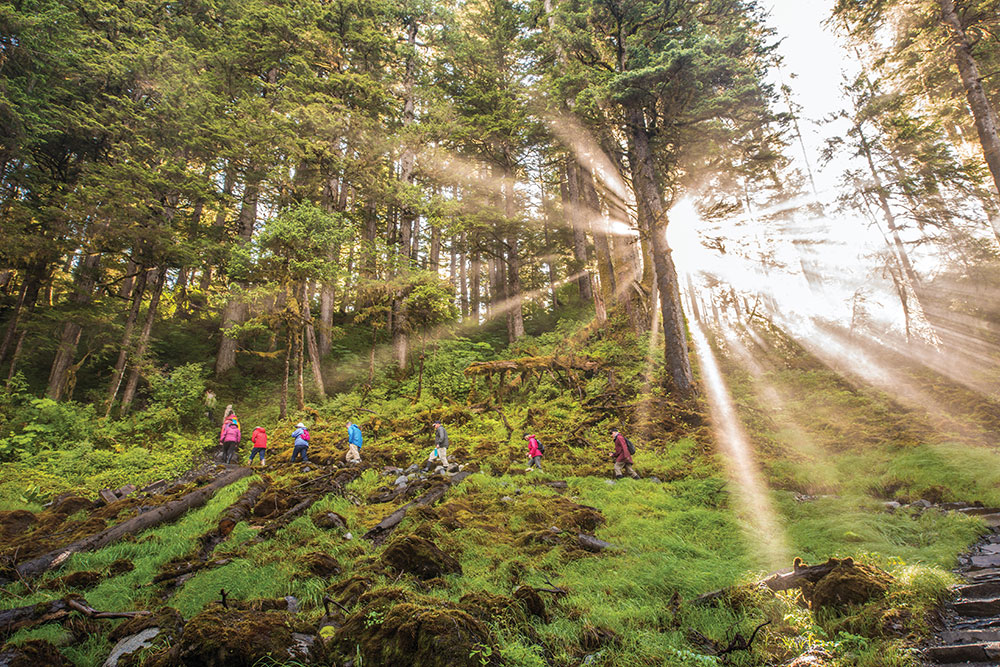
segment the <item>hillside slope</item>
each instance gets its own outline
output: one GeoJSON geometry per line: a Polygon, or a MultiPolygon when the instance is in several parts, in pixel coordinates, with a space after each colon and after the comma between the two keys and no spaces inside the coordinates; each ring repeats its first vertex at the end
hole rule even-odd
{"type": "Polygon", "coordinates": [[[985,526],[976,516],[900,504],[919,500],[1000,503],[993,453],[936,439],[924,416],[895,405],[882,394],[852,385],[801,350],[781,349],[779,364],[756,374],[740,371],[732,345],[717,347],[790,554],[816,564],[832,557],[853,557],[882,584],[870,601],[855,605],[825,604],[809,590],[775,593],[749,585],[771,569],[736,502],[739,491],[715,445],[703,400],[677,405],[647,381],[646,344],[620,328],[592,330],[569,324],[496,355],[459,342],[429,358],[418,401],[411,382],[385,377],[370,390],[359,387],[280,424],[267,404],[241,410],[245,427],[258,418],[272,435],[267,467],[229,485],[177,520],[92,551],[74,554],[38,578],[18,578],[13,565],[193,492],[227,470],[222,466],[155,496],[135,495],[98,509],[86,499],[65,498],[38,514],[18,510],[2,513],[5,610],[82,596],[94,611],[154,613],[122,621],[69,612],[32,616],[3,630],[6,659],[101,665],[118,642],[132,638],[149,645],[120,659],[119,665],[254,665],[277,664],[386,665],[722,665],[789,664],[916,665],[914,646],[929,632],[930,612],[952,579],[948,569],[985,526]],[[643,479],[612,480],[608,427],[618,423],[637,444],[636,467],[643,479]],[[417,468],[432,448],[431,422],[438,418],[449,428],[451,469],[425,473],[417,468]],[[311,425],[310,464],[289,464],[291,425],[302,418],[311,425]],[[366,436],[360,467],[344,464],[345,420],[357,420],[366,436]],[[525,473],[524,431],[534,432],[547,447],[542,472],[525,473]],[[388,531],[368,531],[414,499],[403,520],[388,531]],[[710,604],[696,601],[697,596],[721,589],[710,604]],[[767,400],[788,396],[779,413],[767,400]]]}

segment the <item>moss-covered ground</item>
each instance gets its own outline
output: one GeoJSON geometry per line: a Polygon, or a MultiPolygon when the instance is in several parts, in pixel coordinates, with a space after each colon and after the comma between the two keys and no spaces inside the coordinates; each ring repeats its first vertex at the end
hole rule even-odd
{"type": "MultiPolygon", "coordinates": [[[[950,583],[956,556],[984,530],[980,519],[934,509],[886,511],[886,500],[976,501],[1000,505],[1000,466],[992,449],[937,433],[927,415],[902,407],[886,394],[851,383],[786,341],[759,338],[774,347],[764,364],[747,366],[730,344],[716,348],[790,552],[810,564],[841,556],[881,568],[892,576],[888,595],[861,606],[822,611],[805,608],[796,593],[767,594],[748,585],[768,574],[733,505],[734,490],[717,455],[704,401],[674,402],[647,375],[646,342],[615,326],[580,334],[578,324],[567,323],[503,351],[472,341],[444,343],[427,365],[419,400],[414,379],[385,374],[373,387],[347,390],[280,423],[269,400],[239,406],[246,427],[262,424],[273,433],[266,478],[275,494],[302,494],[302,484],[325,472],[344,449],[344,421],[353,418],[366,433],[365,470],[344,489],[322,494],[310,508],[264,541],[254,540],[266,517],[241,522],[211,553],[212,564],[169,586],[152,582],[166,564],[196,557],[203,536],[256,477],[242,479],[178,521],[91,553],[78,554],[37,583],[9,583],[0,608],[22,606],[70,592],[60,578],[79,570],[103,573],[98,585],[79,592],[98,610],[176,608],[186,620],[217,605],[221,588],[237,602],[296,596],[304,621],[320,622],[325,595],[340,603],[333,610],[340,629],[323,660],[331,664],[361,655],[365,664],[385,664],[386,646],[413,647],[412,664],[439,664],[440,655],[462,653],[467,664],[548,665],[777,665],[813,649],[831,665],[898,666],[919,664],[913,649],[928,629],[929,612],[950,583]],[[382,468],[422,462],[431,448],[430,421],[443,420],[451,437],[450,459],[478,471],[447,492],[440,504],[411,513],[389,538],[419,535],[459,562],[461,573],[426,579],[382,562],[383,550],[361,536],[406,499],[374,504],[368,497],[396,479],[382,468]],[[600,371],[516,372],[474,381],[461,373],[467,363],[495,358],[520,359],[570,352],[602,363],[600,371]],[[435,659],[413,626],[392,626],[401,603],[430,629],[443,618],[460,625],[472,644],[442,647],[435,659]],[[469,594],[507,600],[523,587],[539,589],[546,613],[477,616],[469,594]],[[635,465],[643,480],[612,480],[607,428],[621,423],[639,447],[635,465]],[[291,452],[284,434],[300,418],[312,425],[313,472],[283,462],[291,452]],[[535,432],[547,447],[543,472],[527,473],[522,431],[535,432]],[[745,638],[767,620],[750,649],[716,656],[738,634],[745,638]],[[579,546],[577,533],[592,534],[614,546],[596,554],[579,546]],[[334,511],[347,521],[344,529],[318,528],[313,518],[334,511]],[[316,553],[333,558],[340,572],[316,574],[316,553]],[[695,604],[697,595],[729,587],[720,604],[695,604]],[[111,575],[112,562],[133,562],[130,572],[111,575]]],[[[51,640],[77,665],[101,664],[114,642],[102,631],[76,636],[62,625],[49,624],[18,632],[8,641],[51,640]]]]}

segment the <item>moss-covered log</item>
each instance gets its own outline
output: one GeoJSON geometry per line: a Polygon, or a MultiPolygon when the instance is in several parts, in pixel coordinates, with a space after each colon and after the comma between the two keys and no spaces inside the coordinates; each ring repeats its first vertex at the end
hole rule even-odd
{"type": "Polygon", "coordinates": [[[246,467],[238,467],[226,471],[211,483],[176,500],[165,503],[151,510],[103,531],[87,537],[55,550],[17,565],[16,570],[20,578],[33,578],[61,565],[74,553],[90,551],[118,541],[128,535],[133,535],[166,522],[174,520],[188,511],[204,504],[219,490],[252,473],[251,469],[246,467]]]}
{"type": "Polygon", "coordinates": [[[472,472],[464,471],[453,476],[450,480],[432,489],[417,499],[399,508],[386,517],[364,535],[365,539],[371,540],[376,545],[382,544],[386,538],[402,521],[410,509],[417,506],[429,506],[441,499],[452,485],[457,484],[464,480],[472,472]]]}
{"type": "Polygon", "coordinates": [[[518,359],[483,362],[474,362],[467,367],[464,372],[466,376],[485,375],[490,375],[494,373],[509,372],[521,373],[526,372],[539,372],[549,370],[557,372],[561,371],[578,370],[590,372],[599,370],[602,366],[600,361],[585,357],[555,355],[551,356],[524,357],[518,359]]]}
{"type": "Polygon", "coordinates": [[[248,517],[266,488],[266,484],[262,482],[255,482],[231,505],[227,509],[218,525],[218,534],[224,536],[228,536],[236,525],[248,517]]]}

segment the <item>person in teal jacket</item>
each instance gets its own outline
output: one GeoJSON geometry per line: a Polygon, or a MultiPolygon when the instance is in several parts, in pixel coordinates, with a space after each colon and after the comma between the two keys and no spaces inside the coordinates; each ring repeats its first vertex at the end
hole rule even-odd
{"type": "Polygon", "coordinates": [[[346,457],[347,462],[353,464],[359,464],[361,461],[360,452],[363,442],[362,434],[360,428],[349,420],[347,423],[348,439],[348,451],[346,457]]]}

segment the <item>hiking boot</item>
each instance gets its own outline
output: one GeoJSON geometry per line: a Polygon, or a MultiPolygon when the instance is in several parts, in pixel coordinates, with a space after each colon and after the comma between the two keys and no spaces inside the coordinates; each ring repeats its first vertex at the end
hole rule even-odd
{"type": "Polygon", "coordinates": [[[530,472],[534,469],[530,467],[529,467],[525,469],[526,472],[530,472]]]}

